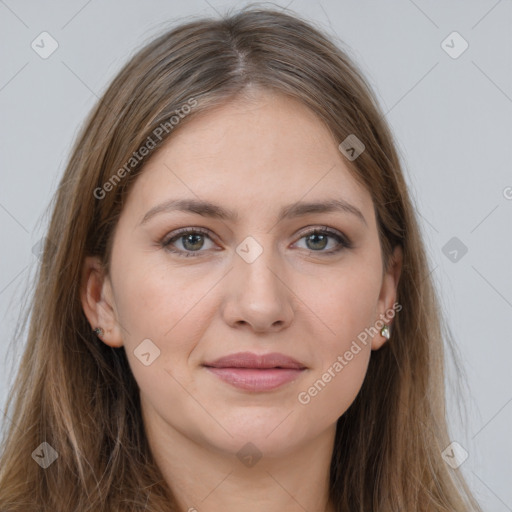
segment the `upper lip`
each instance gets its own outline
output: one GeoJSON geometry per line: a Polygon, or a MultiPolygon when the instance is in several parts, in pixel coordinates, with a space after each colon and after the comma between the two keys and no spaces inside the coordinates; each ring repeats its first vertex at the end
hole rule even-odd
{"type": "Polygon", "coordinates": [[[273,368],[296,369],[304,369],[306,366],[294,359],[281,353],[269,353],[260,355],[248,352],[241,352],[228,355],[220,358],[212,362],[205,363],[204,366],[219,368],[244,368],[267,369],[273,368]]]}

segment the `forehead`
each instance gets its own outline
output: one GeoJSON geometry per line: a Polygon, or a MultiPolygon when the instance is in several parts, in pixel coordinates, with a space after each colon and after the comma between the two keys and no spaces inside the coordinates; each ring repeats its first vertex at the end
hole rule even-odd
{"type": "Polygon", "coordinates": [[[293,201],[343,198],[363,210],[373,209],[370,195],[353,177],[343,156],[338,149],[338,144],[328,129],[311,110],[299,101],[279,93],[260,91],[247,98],[237,98],[211,110],[198,114],[168,139],[161,148],[145,166],[131,193],[141,208],[149,208],[157,202],[178,197],[199,198],[218,203],[229,204],[240,209],[274,205],[278,208],[293,201]]]}

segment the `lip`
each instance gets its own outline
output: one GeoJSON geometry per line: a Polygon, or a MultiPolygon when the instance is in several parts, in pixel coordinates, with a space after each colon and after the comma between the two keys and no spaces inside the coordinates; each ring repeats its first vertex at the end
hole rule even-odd
{"type": "Polygon", "coordinates": [[[203,365],[206,369],[224,381],[238,388],[254,392],[269,391],[279,387],[298,378],[307,367],[296,360],[283,354],[277,353],[270,353],[260,355],[248,352],[243,352],[229,355],[203,365]]]}
{"type": "Polygon", "coordinates": [[[270,369],[274,368],[291,369],[306,369],[305,365],[290,357],[280,353],[257,354],[249,352],[239,352],[222,357],[212,362],[204,363],[204,366],[219,368],[237,368],[260,369],[270,369]]]}

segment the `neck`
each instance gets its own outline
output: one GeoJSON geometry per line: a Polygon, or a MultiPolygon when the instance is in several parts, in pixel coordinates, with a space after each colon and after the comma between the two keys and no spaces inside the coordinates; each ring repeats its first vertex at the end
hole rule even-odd
{"type": "Polygon", "coordinates": [[[247,512],[281,512],[285,510],[289,512],[334,512],[335,508],[329,498],[329,473],[335,433],[335,425],[306,444],[294,446],[288,452],[270,456],[263,454],[259,460],[251,459],[251,448],[245,448],[249,456],[240,457],[197,442],[179,432],[160,419],[145,425],[149,443],[156,462],[183,512],[231,512],[243,510],[247,512]]]}

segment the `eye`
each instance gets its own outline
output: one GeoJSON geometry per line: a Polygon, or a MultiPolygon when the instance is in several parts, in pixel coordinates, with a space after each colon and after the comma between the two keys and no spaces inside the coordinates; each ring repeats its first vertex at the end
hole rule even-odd
{"type": "MultiPolygon", "coordinates": [[[[161,243],[162,247],[168,251],[184,257],[194,257],[200,254],[194,254],[197,253],[201,253],[205,245],[205,237],[212,242],[208,230],[201,228],[184,228],[171,233],[172,237],[166,237],[161,243]],[[180,243],[182,248],[175,247],[175,243],[180,243]]],[[[210,249],[212,247],[206,247],[206,249],[210,249]]]]}
{"type": "MultiPolygon", "coordinates": [[[[172,233],[160,242],[161,246],[168,251],[184,257],[196,257],[214,247],[205,245],[205,238],[213,244],[209,231],[203,228],[182,228],[172,233]],[[178,243],[182,247],[177,247],[178,243]]],[[[306,243],[305,249],[311,252],[315,252],[326,255],[336,254],[345,248],[351,248],[352,245],[348,238],[340,233],[330,228],[324,226],[317,228],[311,229],[302,235],[299,241],[304,239],[306,243]],[[327,250],[323,250],[329,246],[329,241],[334,241],[334,246],[327,250]]]]}
{"type": "Polygon", "coordinates": [[[305,249],[314,252],[319,252],[328,255],[338,253],[343,249],[352,247],[351,242],[343,235],[327,227],[322,227],[310,230],[302,235],[301,240],[305,239],[306,245],[305,249]],[[324,250],[329,244],[329,239],[334,240],[334,247],[329,250],[325,251],[324,250]]]}

